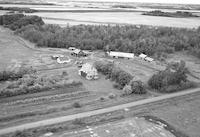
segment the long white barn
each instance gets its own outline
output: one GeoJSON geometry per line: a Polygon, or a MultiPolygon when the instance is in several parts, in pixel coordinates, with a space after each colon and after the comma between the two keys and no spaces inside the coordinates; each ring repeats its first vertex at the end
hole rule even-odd
{"type": "Polygon", "coordinates": [[[134,58],[134,53],[130,53],[120,52],[115,52],[111,51],[106,53],[108,54],[108,55],[114,58],[128,58],[129,59],[134,58]]]}

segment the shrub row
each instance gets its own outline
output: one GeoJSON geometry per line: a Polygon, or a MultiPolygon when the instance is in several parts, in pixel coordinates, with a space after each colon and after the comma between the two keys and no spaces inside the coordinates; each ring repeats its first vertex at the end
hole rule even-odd
{"type": "Polygon", "coordinates": [[[23,77],[25,74],[29,74],[34,73],[37,71],[32,68],[20,68],[19,70],[13,71],[5,71],[7,70],[0,72],[0,82],[3,81],[12,80],[16,80],[23,77]]]}
{"type": "Polygon", "coordinates": [[[0,97],[8,97],[20,95],[25,94],[40,92],[49,90],[58,88],[67,87],[72,87],[81,86],[82,84],[81,82],[71,81],[67,81],[69,80],[65,77],[61,76],[57,76],[47,77],[48,76],[39,77],[35,75],[25,75],[20,79],[16,81],[11,81],[4,89],[0,90],[0,97]]]}
{"type": "Polygon", "coordinates": [[[133,76],[129,73],[128,73],[120,68],[115,66],[115,65],[111,63],[97,62],[95,64],[96,69],[103,74],[107,76],[106,77],[119,84],[115,86],[119,86],[118,88],[122,89],[122,88],[130,82],[133,78],[133,76]]]}

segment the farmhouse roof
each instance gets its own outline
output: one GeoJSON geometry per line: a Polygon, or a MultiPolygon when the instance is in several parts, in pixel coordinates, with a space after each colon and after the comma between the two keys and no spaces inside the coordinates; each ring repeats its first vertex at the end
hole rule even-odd
{"type": "Polygon", "coordinates": [[[120,52],[116,52],[110,51],[108,54],[111,56],[121,57],[128,58],[134,58],[134,53],[130,53],[120,52]]]}

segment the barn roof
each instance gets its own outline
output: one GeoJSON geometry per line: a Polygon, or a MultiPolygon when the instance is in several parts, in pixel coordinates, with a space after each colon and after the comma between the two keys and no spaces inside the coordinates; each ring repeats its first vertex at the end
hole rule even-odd
{"type": "Polygon", "coordinates": [[[134,53],[130,53],[120,52],[116,52],[110,51],[108,54],[111,56],[121,57],[128,58],[134,58],[134,53]]]}
{"type": "Polygon", "coordinates": [[[73,53],[78,54],[82,51],[79,49],[75,49],[73,52],[73,53]]]}

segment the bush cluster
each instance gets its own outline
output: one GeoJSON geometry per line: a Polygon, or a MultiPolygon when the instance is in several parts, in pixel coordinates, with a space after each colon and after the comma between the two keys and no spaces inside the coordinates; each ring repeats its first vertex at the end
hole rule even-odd
{"type": "Polygon", "coordinates": [[[16,81],[10,81],[7,86],[4,89],[0,90],[0,97],[8,97],[20,95],[24,94],[40,92],[49,90],[57,88],[68,87],[72,87],[81,86],[82,84],[81,82],[69,81],[68,78],[63,76],[64,75],[52,76],[38,76],[34,74],[27,74],[29,75],[24,75],[24,76],[16,81]]]}
{"type": "Polygon", "coordinates": [[[111,80],[116,82],[118,84],[113,85],[117,88],[121,89],[133,79],[133,76],[120,68],[115,66],[115,65],[111,63],[97,62],[95,64],[96,69],[103,74],[106,75],[107,78],[111,79],[111,80]]]}
{"type": "Polygon", "coordinates": [[[187,75],[188,71],[186,67],[185,68],[185,63],[186,62],[182,61],[179,63],[173,63],[169,64],[169,66],[163,71],[158,72],[158,73],[153,75],[149,80],[148,83],[150,87],[164,93],[174,92],[180,89],[189,88],[195,85],[192,84],[192,83],[187,80],[187,75]]]}
{"type": "Polygon", "coordinates": [[[82,107],[80,103],[79,102],[75,102],[75,104],[74,102],[72,106],[75,108],[81,108],[82,107]]]}
{"type": "Polygon", "coordinates": [[[13,30],[16,30],[31,24],[34,25],[39,26],[44,25],[44,23],[41,17],[35,16],[27,16],[23,14],[12,14],[8,15],[4,15],[0,16],[0,25],[3,25],[13,30]]]}
{"type": "Polygon", "coordinates": [[[27,131],[16,131],[16,132],[9,136],[10,137],[37,137],[37,135],[35,133],[27,131]]]}
{"type": "Polygon", "coordinates": [[[188,82],[183,82],[178,85],[171,85],[163,87],[161,90],[158,90],[162,93],[172,93],[178,91],[187,89],[196,87],[197,86],[194,82],[186,81],[188,82]]]}
{"type": "Polygon", "coordinates": [[[3,70],[5,71],[0,72],[0,82],[3,81],[12,80],[16,80],[23,77],[25,74],[29,74],[34,73],[37,71],[32,68],[20,68],[19,70],[15,71],[9,71],[3,70]]]}
{"type": "Polygon", "coordinates": [[[144,86],[143,82],[139,80],[131,80],[130,83],[123,88],[123,95],[138,94],[146,94],[147,92],[145,87],[144,86]]]}

